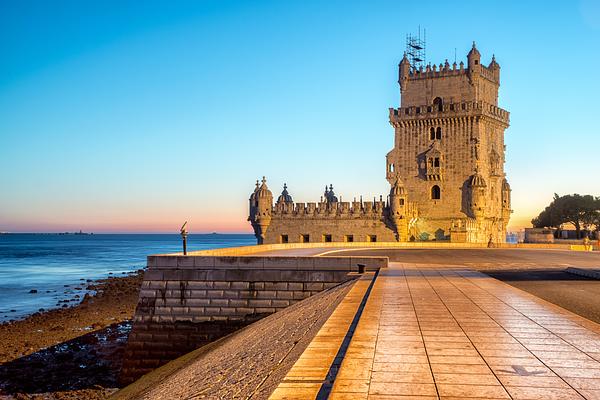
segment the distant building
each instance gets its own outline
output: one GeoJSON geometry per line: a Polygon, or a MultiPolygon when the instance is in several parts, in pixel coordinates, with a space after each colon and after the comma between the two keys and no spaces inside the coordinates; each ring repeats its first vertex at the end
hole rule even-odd
{"type": "Polygon", "coordinates": [[[500,67],[493,56],[488,66],[482,65],[480,54],[474,44],[467,56],[467,64],[443,64],[417,68],[413,67],[405,54],[399,66],[399,80],[402,106],[389,109],[389,120],[395,131],[393,149],[387,154],[386,177],[391,186],[389,196],[367,201],[342,202],[335,196],[332,186],[327,187],[320,202],[294,203],[285,186],[275,204],[265,179],[255,189],[250,198],[250,218],[258,243],[393,241],[448,240],[454,242],[501,243],[506,241],[506,229],[511,213],[511,190],[504,171],[505,154],[504,131],[509,125],[509,113],[498,107],[498,91],[500,83],[500,67]]]}
{"type": "Polygon", "coordinates": [[[555,233],[556,229],[552,228],[525,228],[525,232],[524,243],[554,243],[555,239],[555,233]]]}

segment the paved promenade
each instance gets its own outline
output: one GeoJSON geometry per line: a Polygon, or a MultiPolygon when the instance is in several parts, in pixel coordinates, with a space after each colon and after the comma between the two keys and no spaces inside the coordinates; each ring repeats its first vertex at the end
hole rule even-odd
{"type": "Polygon", "coordinates": [[[315,398],[346,399],[454,399],[475,398],[498,399],[600,399],[600,325],[590,321],[478,272],[466,268],[435,265],[390,263],[390,268],[381,270],[371,286],[371,276],[364,276],[342,302],[272,395],[270,399],[310,399],[315,398]],[[353,315],[357,325],[352,326],[353,315]]]}

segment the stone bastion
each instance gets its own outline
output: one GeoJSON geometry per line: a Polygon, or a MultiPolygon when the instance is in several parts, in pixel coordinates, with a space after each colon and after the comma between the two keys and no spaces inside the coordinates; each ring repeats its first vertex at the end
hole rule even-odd
{"type": "MultiPolygon", "coordinates": [[[[122,383],[127,384],[171,360],[200,347],[297,302],[359,276],[359,264],[367,271],[388,267],[388,257],[360,257],[346,256],[338,250],[373,248],[485,248],[484,244],[455,244],[446,242],[412,243],[356,243],[302,243],[250,246],[191,252],[186,255],[180,253],[148,256],[147,265],[125,354],[121,376],[122,383]]],[[[570,248],[562,245],[503,244],[501,248],[570,248]]]]}

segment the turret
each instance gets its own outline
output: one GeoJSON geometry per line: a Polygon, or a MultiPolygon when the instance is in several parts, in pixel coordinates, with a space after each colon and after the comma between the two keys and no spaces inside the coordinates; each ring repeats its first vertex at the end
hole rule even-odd
{"type": "Polygon", "coordinates": [[[493,55],[490,63],[487,68],[491,71],[493,75],[495,80],[499,83],[500,79],[500,67],[498,63],[496,62],[495,55],[493,55]]]}
{"type": "Polygon", "coordinates": [[[262,244],[264,241],[266,233],[271,221],[271,215],[273,203],[273,196],[266,183],[266,179],[264,176],[261,184],[259,187],[257,181],[257,187],[250,197],[250,214],[249,219],[253,227],[258,244],[262,244]]]}
{"type": "Polygon", "coordinates": [[[481,53],[477,50],[475,42],[473,42],[472,48],[467,55],[469,72],[471,72],[479,69],[480,62],[481,58],[481,53]]]}
{"type": "Polygon", "coordinates": [[[411,66],[406,54],[405,52],[403,58],[401,61],[399,65],[399,78],[398,82],[400,85],[401,92],[403,91],[406,86],[408,82],[410,71],[411,66]]]}
{"type": "Polygon", "coordinates": [[[287,190],[287,184],[284,183],[283,190],[277,200],[277,204],[289,203],[293,203],[293,199],[292,198],[289,194],[287,190]]]}
{"type": "Polygon", "coordinates": [[[396,233],[396,239],[399,241],[407,241],[407,228],[406,218],[407,196],[405,188],[401,180],[397,177],[390,190],[389,216],[396,233]]]}
{"type": "Polygon", "coordinates": [[[480,218],[484,216],[486,207],[487,192],[487,185],[482,175],[476,170],[475,174],[472,175],[469,180],[470,196],[470,210],[472,214],[475,218],[480,218]]]}
{"type": "Polygon", "coordinates": [[[338,199],[335,195],[332,184],[330,184],[329,189],[329,191],[327,186],[325,186],[325,190],[324,195],[326,203],[330,203],[330,204],[339,202],[338,201],[338,199]]]}

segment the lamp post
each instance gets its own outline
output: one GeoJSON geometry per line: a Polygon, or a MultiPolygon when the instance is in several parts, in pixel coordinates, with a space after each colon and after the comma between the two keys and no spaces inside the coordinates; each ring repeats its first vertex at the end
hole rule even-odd
{"type": "Polygon", "coordinates": [[[183,224],[183,225],[180,230],[181,238],[182,236],[183,246],[183,255],[187,255],[187,232],[185,228],[187,221],[183,224]]]}

